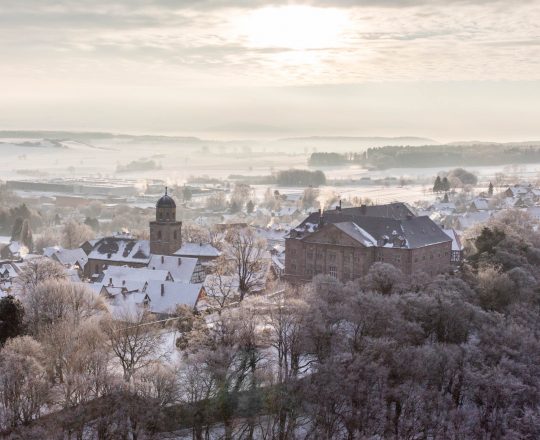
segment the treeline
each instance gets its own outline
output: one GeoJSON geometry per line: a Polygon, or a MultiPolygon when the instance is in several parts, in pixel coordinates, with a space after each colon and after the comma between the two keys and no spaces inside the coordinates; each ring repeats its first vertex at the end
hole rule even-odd
{"type": "Polygon", "coordinates": [[[295,169],[291,169],[287,170],[283,170],[278,172],[276,176],[276,183],[281,186],[318,186],[326,184],[326,176],[322,171],[318,170],[314,171],[295,169]]]}
{"type": "Polygon", "coordinates": [[[31,228],[36,228],[42,226],[43,220],[39,214],[31,210],[23,202],[23,204],[10,208],[0,208],[0,233],[4,235],[9,235],[14,240],[19,240],[21,231],[23,228],[23,222],[26,226],[26,229],[31,228]]]}
{"type": "Polygon", "coordinates": [[[140,171],[157,170],[162,169],[162,165],[153,160],[147,159],[141,159],[139,160],[135,160],[128,163],[124,165],[117,165],[116,171],[119,173],[133,172],[140,171]]]}
{"type": "Polygon", "coordinates": [[[315,186],[324,185],[326,182],[326,176],[321,170],[314,171],[294,169],[280,171],[273,175],[261,176],[250,176],[232,175],[228,178],[242,183],[255,185],[264,184],[286,186],[315,186]]]}
{"type": "Polygon", "coordinates": [[[418,147],[401,147],[393,146],[370,148],[365,152],[344,154],[332,153],[313,153],[307,161],[310,166],[324,166],[352,164],[361,164],[365,166],[379,169],[396,168],[438,167],[443,166],[448,167],[500,165],[515,164],[540,163],[540,146],[509,146],[498,144],[480,144],[478,145],[434,145],[418,147]]]}

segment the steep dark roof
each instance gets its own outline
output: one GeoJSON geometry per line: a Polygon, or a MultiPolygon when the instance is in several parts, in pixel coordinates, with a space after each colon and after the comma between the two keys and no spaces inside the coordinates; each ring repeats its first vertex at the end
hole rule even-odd
{"type": "Polygon", "coordinates": [[[150,256],[150,251],[149,242],[146,240],[137,240],[132,238],[118,237],[106,237],[102,238],[97,241],[88,255],[89,259],[105,260],[127,262],[148,263],[150,256]]]}
{"type": "MultiPolygon", "coordinates": [[[[359,217],[371,217],[395,219],[405,219],[408,217],[416,215],[403,203],[392,203],[384,205],[379,205],[355,207],[329,210],[323,212],[323,218],[330,223],[334,223],[352,221],[359,217]]],[[[313,212],[302,222],[300,226],[306,223],[318,224],[320,215],[319,212],[313,212]]]]}
{"type": "MultiPolygon", "coordinates": [[[[391,242],[393,236],[402,237],[406,242],[400,247],[411,248],[417,248],[439,243],[451,241],[450,237],[427,216],[415,217],[405,204],[396,204],[367,207],[373,209],[362,210],[362,208],[348,208],[340,210],[331,210],[323,213],[323,224],[335,224],[342,230],[365,245],[365,240],[371,236],[376,243],[374,245],[382,246],[387,241],[391,242]],[[397,217],[382,216],[375,216],[379,213],[394,215],[397,217]]],[[[319,212],[311,214],[295,230],[295,234],[290,234],[290,238],[302,238],[306,237],[319,228],[319,212]]]]}

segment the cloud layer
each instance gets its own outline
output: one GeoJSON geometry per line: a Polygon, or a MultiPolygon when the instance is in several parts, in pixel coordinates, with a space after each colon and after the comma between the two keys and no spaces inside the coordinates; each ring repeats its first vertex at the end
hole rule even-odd
{"type": "MultiPolygon", "coordinates": [[[[291,29],[290,19],[286,23],[289,29],[282,29],[291,1],[229,0],[110,0],[19,1],[3,0],[0,12],[0,76],[5,100],[20,106],[52,102],[101,102],[105,106],[109,99],[131,101],[134,95],[158,107],[160,102],[187,112],[197,98],[213,106],[212,92],[233,89],[244,99],[250,95],[249,89],[266,87],[295,88],[322,84],[331,85],[404,82],[508,81],[519,82],[540,80],[540,6],[537,1],[512,2],[491,0],[367,0],[319,0],[294,2],[307,9],[295,10],[299,28],[291,29]],[[313,25],[326,32],[331,25],[340,27],[329,33],[333,38],[314,38],[313,25]],[[263,30],[253,29],[249,22],[262,15],[263,30]],[[205,91],[206,96],[193,96],[187,89],[205,91]],[[267,10],[278,11],[267,16],[274,22],[264,23],[267,10]],[[317,21],[310,25],[310,10],[317,21]],[[324,21],[332,15],[344,19],[324,21]]],[[[6,124],[18,124],[7,115],[3,119],[6,124]]]]}

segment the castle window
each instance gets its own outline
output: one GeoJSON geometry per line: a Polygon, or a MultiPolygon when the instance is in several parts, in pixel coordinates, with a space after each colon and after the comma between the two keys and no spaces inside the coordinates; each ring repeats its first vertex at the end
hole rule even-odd
{"type": "Polygon", "coordinates": [[[177,237],[177,231],[174,231],[174,238],[176,241],[177,237]]]}
{"type": "Polygon", "coordinates": [[[337,278],[337,267],[335,266],[329,266],[329,275],[332,277],[337,278]]]}
{"type": "Polygon", "coordinates": [[[157,237],[159,241],[160,240],[162,239],[162,234],[160,229],[157,233],[157,237]]]}

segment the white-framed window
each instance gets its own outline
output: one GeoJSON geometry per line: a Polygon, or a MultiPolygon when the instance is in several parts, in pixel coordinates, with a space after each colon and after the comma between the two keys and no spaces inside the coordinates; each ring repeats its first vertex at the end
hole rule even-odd
{"type": "Polygon", "coordinates": [[[329,266],[329,275],[332,277],[337,278],[337,267],[335,266],[329,266]]]}

